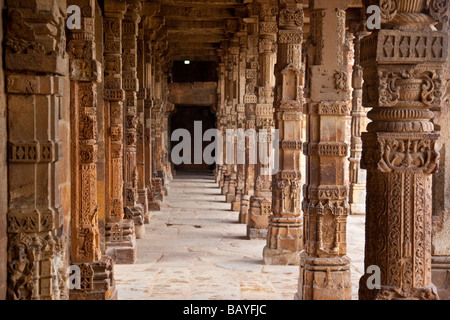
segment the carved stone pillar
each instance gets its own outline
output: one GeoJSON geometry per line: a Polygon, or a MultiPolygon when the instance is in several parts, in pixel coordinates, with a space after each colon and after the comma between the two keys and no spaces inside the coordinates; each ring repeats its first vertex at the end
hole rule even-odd
{"type": "Polygon", "coordinates": [[[152,182],[153,180],[153,165],[152,144],[153,140],[152,133],[152,120],[153,98],[154,91],[153,84],[153,76],[154,64],[153,60],[151,39],[153,34],[153,30],[145,30],[144,39],[144,71],[145,69],[144,75],[146,80],[144,83],[147,93],[144,103],[144,115],[145,127],[144,131],[145,167],[145,181],[148,194],[148,207],[149,211],[160,211],[161,207],[161,203],[155,197],[155,188],[152,182]]]}
{"type": "Polygon", "coordinates": [[[155,139],[154,146],[154,163],[155,169],[154,176],[156,177],[155,182],[155,188],[156,198],[161,201],[163,201],[165,195],[163,190],[164,182],[164,178],[162,162],[162,123],[163,112],[164,106],[162,100],[156,100],[154,109],[152,115],[152,117],[154,113],[154,121],[153,119],[154,127],[154,135],[155,139]]]}
{"type": "MultiPolygon", "coordinates": [[[[229,41],[225,41],[222,45],[224,50],[224,63],[225,67],[224,88],[225,98],[224,102],[223,115],[223,152],[224,156],[223,173],[223,183],[221,191],[222,195],[226,195],[229,189],[230,180],[232,171],[232,164],[228,163],[227,159],[231,158],[231,155],[229,155],[229,151],[232,151],[227,149],[227,140],[233,137],[227,136],[226,131],[231,128],[232,124],[233,92],[232,94],[233,83],[233,69],[230,51],[230,45],[229,41]]],[[[232,139],[228,143],[232,143],[232,139]]]]}
{"type": "Polygon", "coordinates": [[[162,102],[158,99],[154,101],[152,112],[151,114],[152,120],[151,119],[152,128],[151,126],[152,146],[153,172],[153,176],[152,183],[154,187],[154,199],[160,202],[164,200],[164,196],[162,188],[163,186],[163,179],[160,174],[160,170],[161,136],[161,129],[160,127],[162,102]]]}
{"type": "Polygon", "coordinates": [[[352,85],[353,89],[352,96],[352,107],[351,114],[352,118],[351,127],[351,141],[350,156],[349,160],[350,164],[349,169],[349,177],[350,183],[349,194],[350,214],[365,214],[366,184],[366,171],[360,168],[362,148],[361,132],[365,127],[367,116],[362,104],[363,86],[363,71],[360,65],[361,38],[368,35],[368,32],[357,31],[354,36],[354,62],[352,76],[352,85]]]}
{"type": "Polygon", "coordinates": [[[138,120],[137,129],[137,137],[136,156],[138,176],[138,202],[143,206],[144,219],[144,223],[149,223],[150,218],[149,216],[148,197],[148,193],[146,181],[146,166],[145,151],[146,147],[145,134],[145,100],[147,97],[147,90],[144,84],[145,82],[145,64],[144,29],[139,28],[139,32],[137,46],[137,76],[140,84],[138,93],[137,94],[137,116],[138,120]]]}
{"type": "Polygon", "coordinates": [[[300,161],[302,144],[303,90],[302,42],[303,38],[303,21],[304,17],[302,3],[295,0],[290,1],[279,0],[278,27],[278,49],[276,69],[275,116],[275,127],[278,131],[279,139],[279,148],[278,152],[279,168],[273,179],[272,210],[273,214],[269,218],[269,230],[267,238],[267,243],[263,253],[265,264],[298,265],[300,261],[299,255],[303,247],[303,226],[301,218],[301,180],[300,161]]]}
{"type": "Polygon", "coordinates": [[[6,83],[8,143],[8,153],[3,155],[8,161],[8,190],[7,223],[8,242],[7,255],[7,300],[49,300],[68,299],[67,276],[68,243],[67,239],[69,226],[65,221],[70,221],[70,119],[69,84],[67,76],[67,62],[65,28],[65,19],[67,7],[66,1],[54,1],[32,0],[24,2],[18,1],[7,1],[4,46],[4,67],[6,71],[6,83]]]}
{"type": "MultiPolygon", "coordinates": [[[[249,17],[243,20],[247,25],[247,44],[246,67],[246,80],[244,100],[245,108],[245,129],[248,133],[256,129],[256,117],[255,113],[257,101],[257,95],[256,91],[259,61],[259,50],[258,46],[259,40],[258,24],[259,13],[258,6],[254,5],[248,5],[249,17]]],[[[254,192],[254,186],[255,178],[254,174],[255,164],[255,159],[251,158],[251,153],[255,151],[256,147],[256,140],[249,136],[245,142],[245,177],[243,193],[241,203],[239,218],[239,223],[248,224],[248,215],[250,204],[250,199],[254,192]]]]}
{"type": "Polygon", "coordinates": [[[71,163],[72,169],[71,198],[72,202],[71,215],[71,264],[80,266],[82,288],[70,290],[70,300],[76,300],[98,299],[107,300],[117,298],[113,273],[113,260],[107,256],[101,257],[100,240],[100,234],[98,220],[97,177],[98,144],[97,115],[97,86],[101,81],[101,65],[96,56],[95,29],[96,3],[92,0],[86,1],[70,0],[69,5],[75,4],[82,8],[81,29],[75,29],[69,32],[68,37],[67,49],[70,59],[71,103],[71,138],[72,158],[71,163]]]}
{"type": "MultiPolygon", "coordinates": [[[[440,151],[441,156],[439,172],[433,175],[433,210],[432,217],[433,221],[432,238],[432,283],[436,285],[440,300],[450,300],[450,243],[449,239],[450,229],[450,176],[449,172],[450,168],[450,156],[447,152],[450,147],[450,128],[448,124],[450,123],[450,60],[448,56],[444,74],[445,92],[442,106],[436,109],[432,108],[435,112],[433,122],[439,130],[441,136],[440,143],[442,145],[440,151]]],[[[430,13],[434,20],[438,22],[437,29],[448,33],[450,30],[450,2],[446,1],[432,1],[430,5],[430,13]]],[[[450,42],[447,42],[450,47],[450,42]]]]}
{"type": "Polygon", "coordinates": [[[154,175],[153,183],[155,187],[155,199],[163,202],[164,196],[164,188],[165,182],[163,162],[163,149],[162,144],[163,142],[162,131],[164,107],[163,94],[163,83],[162,58],[161,60],[162,51],[160,42],[154,42],[154,49],[155,63],[154,80],[155,84],[154,88],[154,109],[152,109],[152,136],[154,140],[152,140],[153,148],[153,166],[154,170],[153,177],[154,175]]]}
{"type": "MultiPolygon", "coordinates": [[[[380,268],[381,287],[373,289],[368,286],[370,274],[365,274],[360,281],[359,297],[363,300],[380,299],[437,299],[436,288],[431,282],[431,248],[432,174],[438,169],[439,157],[435,144],[439,137],[430,119],[434,116],[430,109],[442,106],[443,67],[448,55],[448,32],[437,31],[432,26],[434,22],[427,12],[426,1],[410,1],[398,0],[389,7],[382,6],[382,28],[362,40],[361,63],[364,70],[363,105],[372,108],[367,117],[374,121],[368,125],[368,133],[363,133],[362,167],[367,169],[367,194],[365,268],[376,266],[380,268]]],[[[372,4],[381,5],[376,1],[368,1],[372,4]]]]}
{"type": "Polygon", "coordinates": [[[166,197],[170,189],[170,183],[173,179],[172,170],[172,164],[169,157],[170,149],[170,126],[169,121],[171,113],[175,110],[175,105],[168,101],[168,95],[167,82],[165,82],[165,95],[164,100],[166,101],[164,110],[163,119],[163,125],[162,129],[163,135],[162,134],[163,140],[163,162],[165,181],[164,190],[166,197]]]}
{"type": "MultiPolygon", "coordinates": [[[[276,42],[277,36],[277,24],[276,20],[278,9],[278,1],[259,1],[259,48],[258,97],[258,102],[255,108],[258,151],[259,155],[260,150],[267,150],[267,156],[271,147],[271,132],[274,127],[273,110],[275,80],[274,71],[277,46],[276,42]]],[[[264,164],[258,155],[254,174],[255,178],[254,190],[254,194],[250,199],[249,219],[247,229],[247,236],[251,239],[266,239],[272,205],[272,192],[271,188],[272,178],[270,171],[270,163],[264,164]],[[263,171],[269,171],[269,173],[263,171]]]]}
{"type": "Polygon", "coordinates": [[[301,254],[300,267],[299,290],[295,298],[303,300],[342,300],[351,299],[350,259],[346,255],[346,222],[349,211],[348,198],[348,188],[345,182],[345,169],[348,146],[345,142],[345,133],[346,117],[349,113],[348,100],[349,85],[347,75],[348,67],[345,63],[344,53],[347,0],[327,1],[314,0],[309,2],[311,18],[311,32],[308,40],[309,50],[309,100],[307,114],[307,143],[303,146],[306,157],[306,183],[304,187],[304,200],[303,205],[304,219],[305,251],[301,254]]]}
{"type": "MultiPolygon", "coordinates": [[[[246,120],[244,99],[246,83],[246,71],[247,39],[247,32],[246,25],[241,21],[241,30],[236,35],[239,40],[239,49],[238,72],[238,78],[237,89],[238,93],[236,109],[237,113],[237,130],[243,133],[246,129],[245,118],[246,120]]],[[[236,187],[234,200],[232,202],[232,211],[240,211],[241,203],[244,190],[245,178],[245,158],[244,163],[238,158],[241,153],[245,155],[245,140],[241,141],[239,138],[236,145],[237,152],[236,165],[236,187]]]]}
{"type": "Polygon", "coordinates": [[[106,224],[105,228],[106,242],[106,254],[112,257],[117,264],[135,263],[137,257],[135,228],[133,220],[124,220],[123,178],[124,120],[124,92],[122,88],[122,21],[127,8],[123,2],[110,0],[105,2],[104,17],[104,40],[105,44],[104,57],[104,68],[105,130],[105,167],[106,175],[105,179],[106,191],[106,224]]]}
{"type": "Polygon", "coordinates": [[[125,92],[125,103],[124,107],[125,113],[125,148],[124,169],[125,217],[134,221],[137,238],[143,238],[145,234],[144,217],[144,210],[142,205],[138,200],[138,191],[139,173],[137,165],[137,157],[138,129],[139,121],[137,109],[137,93],[139,90],[139,80],[137,76],[138,26],[140,19],[141,2],[137,0],[127,2],[128,9],[123,20],[123,32],[122,36],[123,46],[123,62],[122,66],[123,88],[125,92]]]}
{"type": "MultiPolygon", "coordinates": [[[[229,101],[230,105],[229,124],[228,129],[236,131],[238,127],[238,114],[239,92],[239,80],[240,52],[239,41],[237,37],[235,37],[230,41],[229,56],[230,62],[229,85],[229,101]]],[[[237,185],[237,152],[238,144],[233,135],[232,139],[234,139],[233,144],[233,156],[229,159],[233,159],[232,163],[227,163],[230,175],[229,177],[228,188],[226,192],[226,202],[231,203],[235,200],[237,185]]]]}
{"type": "MultiPolygon", "coordinates": [[[[218,130],[221,132],[224,138],[223,123],[223,115],[225,95],[225,66],[223,62],[223,50],[219,49],[217,51],[221,62],[218,63],[217,72],[218,76],[217,97],[216,125],[218,130]]],[[[222,151],[218,145],[218,152],[216,156],[215,182],[219,184],[219,188],[222,188],[223,184],[223,175],[224,153],[222,148],[222,151]]]]}

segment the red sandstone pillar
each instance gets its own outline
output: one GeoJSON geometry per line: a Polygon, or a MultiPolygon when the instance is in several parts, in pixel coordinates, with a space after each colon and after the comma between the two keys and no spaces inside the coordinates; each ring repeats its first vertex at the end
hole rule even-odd
{"type": "Polygon", "coordinates": [[[304,300],[324,300],[331,299],[342,300],[351,299],[350,259],[346,255],[346,222],[349,211],[348,198],[348,188],[345,182],[345,171],[348,148],[345,135],[346,117],[349,113],[348,100],[349,87],[346,60],[344,54],[347,0],[326,1],[320,0],[309,1],[311,28],[309,43],[309,100],[307,114],[307,143],[303,146],[306,157],[306,184],[304,188],[304,200],[303,205],[304,219],[305,251],[301,254],[299,288],[296,298],[304,300]]]}

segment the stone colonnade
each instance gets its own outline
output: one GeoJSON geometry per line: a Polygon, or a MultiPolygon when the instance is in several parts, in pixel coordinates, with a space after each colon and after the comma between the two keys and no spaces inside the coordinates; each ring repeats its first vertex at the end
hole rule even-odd
{"type": "MultiPolygon", "coordinates": [[[[438,143],[439,133],[445,136],[446,108],[448,104],[448,25],[449,3],[415,1],[410,5],[403,1],[393,2],[389,9],[376,1],[368,2],[382,7],[382,29],[371,33],[351,25],[353,32],[354,61],[352,66],[347,56],[346,15],[349,1],[310,1],[308,7],[310,22],[309,36],[303,40],[303,5],[298,1],[261,1],[248,4],[248,17],[240,21],[246,25],[247,41],[246,87],[244,99],[247,129],[265,129],[273,126],[279,130],[278,171],[273,176],[260,174],[261,163],[254,165],[248,161],[253,141],[246,139],[246,162],[238,181],[244,181],[243,186],[236,189],[236,198],[240,204],[239,222],[248,225],[247,238],[267,238],[263,254],[266,264],[300,264],[299,289],[295,299],[351,299],[350,259],[346,255],[347,215],[367,212],[365,267],[379,266],[381,275],[381,289],[369,289],[367,285],[370,273],[361,277],[360,299],[435,299],[438,293],[443,298],[448,297],[448,227],[445,200],[435,190],[447,195],[445,168],[436,175],[432,186],[431,174],[436,172],[439,162],[439,148],[445,152],[445,140],[438,143]],[[301,201],[301,149],[306,157],[306,172],[302,206],[301,201]],[[302,118],[306,116],[306,142],[302,142],[302,118]],[[255,46],[259,51],[259,60],[252,59],[255,46]],[[346,131],[346,119],[351,116],[351,130],[346,131]],[[371,108],[368,120],[363,107],[371,108]],[[368,121],[368,133],[362,133],[368,121]]],[[[223,134],[232,127],[225,105],[219,104],[218,117],[223,134]]],[[[218,169],[216,180],[228,190],[232,175],[224,176],[218,169]]],[[[219,97],[229,90],[226,80],[219,88],[219,97]]],[[[227,68],[221,68],[221,78],[228,78],[227,68]]],[[[222,47],[222,57],[231,53],[222,47]]],[[[237,211],[238,206],[233,202],[232,209],[237,211]]]]}
{"type": "MultiPolygon", "coordinates": [[[[229,151],[225,149],[216,168],[216,180],[234,211],[239,211],[239,222],[247,225],[247,238],[268,240],[262,254],[266,264],[299,265],[297,300],[351,299],[350,260],[346,255],[347,215],[367,210],[365,267],[378,266],[381,272],[381,289],[367,287],[368,273],[360,279],[360,299],[425,299],[448,298],[448,275],[450,268],[448,237],[450,229],[446,198],[437,194],[448,194],[446,151],[449,93],[449,1],[389,0],[364,2],[381,6],[381,29],[371,33],[349,26],[346,15],[350,1],[254,0],[234,10],[236,16],[226,22],[225,38],[218,49],[217,126],[225,138],[227,130],[255,130],[257,139],[249,137],[229,151]],[[276,138],[275,163],[264,163],[256,153],[256,164],[250,161],[255,150],[270,150],[276,138]],[[354,61],[352,75],[347,54],[347,30],[354,30],[354,61]],[[225,159],[244,153],[245,163],[227,163],[225,159]],[[364,107],[370,109],[367,133],[362,126],[366,121],[364,107]],[[309,35],[306,31],[306,10],[309,16],[309,35]],[[351,131],[345,128],[351,115],[351,131]],[[441,161],[442,169],[433,176],[441,161]],[[363,202],[367,191],[367,207],[363,202]]],[[[137,262],[136,238],[143,238],[153,210],[159,210],[172,178],[169,136],[169,117],[174,108],[168,93],[172,53],[162,4],[149,1],[105,0],[101,8],[96,0],[43,1],[6,1],[5,5],[4,60],[5,107],[0,119],[7,124],[7,141],[0,142],[7,150],[7,164],[0,163],[0,169],[7,172],[7,200],[0,199],[6,217],[5,234],[0,233],[0,245],[7,241],[6,280],[0,276],[0,299],[117,299],[113,265],[137,262]],[[67,7],[73,4],[82,10],[79,28],[67,29],[67,7]],[[68,288],[69,265],[81,273],[80,287],[68,288]]]]}
{"type": "Polygon", "coordinates": [[[7,174],[11,181],[8,185],[6,286],[0,285],[2,292],[0,296],[9,299],[37,299],[110,300],[117,299],[114,276],[114,263],[135,263],[137,256],[136,238],[144,237],[144,224],[150,221],[149,210],[159,210],[164,185],[162,179],[168,184],[171,176],[166,140],[167,121],[153,121],[154,117],[166,118],[171,106],[167,101],[165,78],[169,68],[159,48],[157,5],[139,1],[121,1],[107,0],[101,8],[96,0],[45,1],[34,0],[26,2],[9,2],[4,5],[8,22],[5,26],[5,67],[8,151],[7,174]],[[80,9],[79,26],[68,28],[67,11],[70,5],[80,9]],[[79,275],[79,283],[70,279],[74,275],[79,275]]]}

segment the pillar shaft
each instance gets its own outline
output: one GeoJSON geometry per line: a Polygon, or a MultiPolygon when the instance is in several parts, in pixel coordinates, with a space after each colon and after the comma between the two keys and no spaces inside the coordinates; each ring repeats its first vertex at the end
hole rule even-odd
{"type": "Polygon", "coordinates": [[[123,195],[124,185],[123,165],[124,143],[124,96],[122,76],[122,23],[126,9],[126,4],[116,1],[105,1],[104,26],[104,39],[105,43],[104,60],[105,65],[104,72],[105,125],[105,166],[106,176],[105,180],[106,190],[106,225],[105,229],[106,243],[106,254],[112,257],[116,263],[134,263],[137,257],[135,227],[133,221],[124,218],[124,199],[123,195]]]}
{"type": "Polygon", "coordinates": [[[153,148],[154,183],[155,187],[156,199],[162,201],[164,198],[164,188],[165,182],[163,160],[163,133],[162,129],[163,123],[164,103],[162,94],[163,88],[163,79],[162,62],[161,53],[162,55],[161,43],[157,42],[155,44],[156,51],[154,51],[157,58],[155,60],[155,88],[154,92],[155,100],[152,116],[153,134],[154,139],[153,148]]]}
{"type": "Polygon", "coordinates": [[[362,105],[363,85],[363,71],[360,64],[361,42],[361,38],[368,35],[368,32],[356,31],[354,37],[354,62],[352,76],[352,86],[353,90],[352,95],[352,107],[351,114],[352,118],[351,127],[351,137],[349,176],[350,183],[349,198],[350,210],[351,214],[365,214],[366,180],[366,171],[360,168],[362,148],[361,132],[364,130],[367,123],[367,115],[362,105]]]}
{"type": "Polygon", "coordinates": [[[102,168],[97,166],[99,156],[98,147],[99,138],[98,129],[98,122],[104,119],[98,119],[98,88],[101,82],[101,64],[97,59],[96,38],[103,30],[97,30],[98,8],[94,0],[85,1],[69,0],[68,5],[74,4],[83,7],[81,23],[81,29],[74,29],[68,33],[67,50],[70,58],[71,102],[71,142],[72,154],[71,161],[72,169],[71,198],[72,202],[71,213],[71,236],[70,243],[71,247],[70,264],[80,267],[80,288],[70,289],[70,300],[106,300],[117,299],[114,276],[114,264],[110,256],[102,256],[100,245],[99,214],[100,205],[98,198],[98,185],[97,171],[103,176],[102,168]]]}
{"type": "Polygon", "coordinates": [[[153,147],[152,124],[152,116],[154,104],[153,96],[154,94],[154,75],[153,71],[154,69],[153,48],[152,44],[153,30],[145,30],[144,39],[144,72],[145,82],[142,84],[145,86],[147,95],[144,101],[144,115],[145,127],[144,131],[145,167],[145,181],[148,194],[148,203],[149,211],[160,211],[160,202],[156,200],[155,189],[153,182],[153,175],[154,171],[153,164],[153,155],[152,151],[153,147]]]}
{"type": "MultiPolygon", "coordinates": [[[[240,51],[239,40],[236,35],[230,42],[229,55],[229,95],[228,103],[230,108],[228,129],[236,132],[238,125],[238,112],[239,96],[240,92],[239,87],[240,51]]],[[[226,190],[226,202],[231,203],[235,201],[237,185],[237,149],[239,146],[239,142],[233,136],[231,142],[233,146],[232,152],[231,163],[227,164],[230,175],[229,177],[228,190],[226,190]]]]}
{"type": "MultiPolygon", "coordinates": [[[[268,156],[271,148],[271,133],[274,126],[273,110],[275,79],[274,70],[276,60],[277,42],[277,24],[276,20],[278,9],[278,5],[277,1],[261,1],[259,4],[259,54],[258,85],[258,99],[255,110],[257,135],[258,153],[262,150],[268,150],[268,156]]],[[[272,179],[270,168],[270,164],[266,164],[261,161],[261,157],[257,157],[257,162],[254,175],[255,176],[254,193],[250,200],[249,223],[248,221],[247,235],[250,239],[257,238],[266,239],[272,203],[272,193],[271,189],[272,179]]]]}
{"type": "MultiPolygon", "coordinates": [[[[67,48],[70,59],[71,102],[72,162],[72,187],[71,250],[71,262],[76,263],[94,262],[101,257],[98,224],[97,175],[98,143],[97,104],[97,85],[101,80],[101,65],[96,59],[94,36],[94,22],[95,8],[92,0],[88,6],[92,10],[86,10],[82,18],[82,28],[69,32],[67,48]],[[79,48],[89,48],[80,52],[79,48]],[[84,65],[88,64],[89,68],[83,69],[84,65]]],[[[69,4],[80,4],[75,1],[69,1],[69,4]]]]}
{"type": "Polygon", "coordinates": [[[374,31],[372,35],[362,40],[361,64],[364,68],[364,86],[363,105],[373,109],[367,115],[373,122],[368,125],[368,133],[362,133],[363,144],[362,167],[367,169],[367,184],[365,269],[372,265],[379,267],[381,279],[380,288],[370,289],[367,273],[360,279],[359,299],[436,299],[436,288],[431,282],[431,213],[432,203],[431,174],[438,170],[439,156],[435,146],[438,136],[431,121],[433,113],[428,109],[441,106],[444,93],[440,91],[444,66],[448,53],[448,47],[443,47],[448,40],[448,33],[432,30],[433,19],[428,15],[425,1],[407,1],[399,0],[396,11],[385,15],[381,30],[374,31]]]}
{"type": "Polygon", "coordinates": [[[146,148],[145,133],[145,100],[147,96],[147,90],[144,84],[145,82],[145,50],[144,29],[139,29],[137,45],[137,77],[139,81],[139,90],[137,94],[137,116],[138,120],[137,129],[136,156],[138,176],[138,202],[143,206],[144,222],[149,222],[148,192],[146,181],[147,178],[146,173],[146,165],[145,152],[146,148]]]}
{"type": "MultiPolygon", "coordinates": [[[[242,23],[241,31],[236,34],[239,40],[239,51],[238,74],[238,99],[236,108],[237,116],[237,130],[242,132],[246,130],[245,121],[245,106],[244,101],[246,81],[247,45],[247,33],[246,24],[242,23]]],[[[244,190],[245,178],[245,158],[243,162],[236,158],[236,185],[235,196],[232,205],[232,211],[240,211],[241,203],[244,190]]],[[[236,147],[237,149],[237,157],[241,154],[245,154],[245,140],[242,141],[238,139],[236,147]]]]}
{"type": "Polygon", "coordinates": [[[309,43],[309,97],[307,123],[307,142],[304,147],[306,158],[306,183],[304,187],[304,204],[303,202],[305,237],[305,250],[301,257],[298,299],[309,300],[324,300],[328,299],[339,300],[351,299],[350,259],[346,255],[346,222],[349,211],[347,187],[345,183],[345,171],[347,151],[348,147],[345,141],[346,116],[348,115],[348,83],[346,59],[344,57],[346,9],[347,0],[330,1],[310,0],[311,26],[309,43]]]}
{"type": "MultiPolygon", "coordinates": [[[[218,66],[217,70],[218,72],[218,85],[217,92],[218,96],[217,119],[217,128],[221,133],[223,138],[225,135],[225,117],[224,113],[225,107],[225,65],[223,62],[223,50],[221,50],[219,55],[222,61],[218,66]]],[[[225,165],[224,167],[225,159],[225,153],[226,151],[224,147],[225,145],[223,142],[222,145],[218,148],[221,152],[218,153],[216,163],[217,163],[216,172],[216,181],[219,185],[219,188],[222,188],[224,183],[224,175],[225,165]]]]}
{"type": "Polygon", "coordinates": [[[232,117],[233,109],[233,64],[232,59],[233,59],[230,48],[230,40],[223,42],[224,56],[225,75],[224,80],[224,92],[225,96],[223,113],[224,119],[224,133],[223,139],[224,145],[224,162],[223,167],[224,173],[222,190],[222,194],[225,195],[227,194],[230,187],[230,183],[233,169],[233,164],[227,159],[233,159],[234,153],[234,149],[227,149],[227,143],[232,146],[233,140],[233,136],[227,136],[227,130],[232,129],[233,123],[232,117]]]}
{"type": "MultiPolygon", "coordinates": [[[[53,1],[32,0],[27,2],[7,1],[4,47],[4,67],[7,72],[6,78],[8,145],[8,155],[2,154],[8,160],[8,188],[7,225],[8,240],[7,265],[7,300],[56,300],[69,298],[65,278],[67,269],[69,225],[63,221],[70,221],[70,139],[69,84],[68,80],[65,29],[64,23],[67,9],[66,1],[53,1]]],[[[96,214],[92,209],[89,214],[96,214]]]]}
{"type": "MultiPolygon", "coordinates": [[[[246,80],[244,100],[245,108],[245,129],[248,133],[256,129],[256,115],[255,115],[257,100],[257,79],[259,63],[259,49],[258,51],[259,35],[258,31],[259,29],[259,11],[256,4],[248,5],[249,17],[245,21],[247,25],[247,43],[246,66],[246,80]]],[[[239,218],[240,223],[248,224],[248,220],[250,203],[250,198],[254,193],[254,184],[255,178],[254,174],[255,166],[255,160],[251,158],[251,153],[256,150],[256,140],[251,137],[246,137],[245,146],[245,179],[239,218]]]]}
{"type": "Polygon", "coordinates": [[[288,264],[299,265],[299,254],[303,247],[303,227],[301,217],[301,186],[300,181],[301,177],[300,162],[302,145],[301,138],[302,134],[303,82],[302,50],[303,30],[303,4],[296,1],[280,1],[278,19],[278,49],[276,75],[275,127],[278,131],[279,147],[278,154],[279,168],[273,179],[272,208],[272,214],[269,221],[269,230],[267,240],[267,245],[264,250],[264,261],[268,264],[288,264]]]}
{"type": "Polygon", "coordinates": [[[134,221],[137,238],[141,238],[145,235],[144,218],[144,210],[138,199],[139,179],[139,173],[137,165],[137,156],[138,130],[139,120],[138,116],[137,95],[139,91],[139,80],[137,75],[138,57],[138,36],[140,17],[139,12],[141,9],[140,1],[130,1],[127,12],[122,23],[123,27],[122,39],[123,43],[123,59],[122,68],[123,88],[125,92],[124,115],[125,134],[124,175],[124,181],[125,217],[134,221]]]}

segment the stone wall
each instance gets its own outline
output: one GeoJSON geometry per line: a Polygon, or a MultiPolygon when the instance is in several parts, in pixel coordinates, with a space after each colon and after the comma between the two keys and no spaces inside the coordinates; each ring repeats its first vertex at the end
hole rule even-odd
{"type": "Polygon", "coordinates": [[[192,83],[173,83],[169,84],[169,88],[170,92],[169,99],[170,102],[176,105],[184,105],[207,106],[215,106],[217,103],[217,83],[213,82],[196,82],[192,83]]]}

